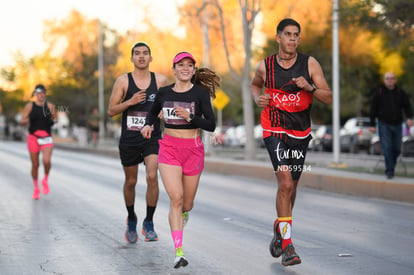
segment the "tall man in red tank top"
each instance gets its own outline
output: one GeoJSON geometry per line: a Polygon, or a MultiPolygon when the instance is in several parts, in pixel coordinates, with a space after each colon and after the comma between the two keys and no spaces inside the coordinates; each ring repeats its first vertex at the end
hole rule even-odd
{"type": "Polygon", "coordinates": [[[154,136],[150,139],[144,139],[140,132],[145,123],[145,118],[153,103],[159,88],[165,86],[169,83],[166,77],[161,74],[149,71],[149,65],[152,60],[150,47],[144,42],[136,42],[131,49],[131,61],[134,66],[134,70],[129,73],[121,75],[114,84],[108,107],[108,116],[113,116],[122,113],[122,125],[121,136],[119,142],[119,153],[125,176],[123,191],[124,198],[128,214],[127,219],[127,228],[125,234],[127,242],[132,243],[136,243],[138,239],[138,235],[136,229],[138,220],[135,211],[135,187],[137,182],[138,164],[144,161],[146,172],[146,181],[147,185],[146,200],[147,207],[146,212],[146,216],[142,224],[142,232],[146,241],[157,241],[158,237],[154,229],[153,218],[156,207],[158,201],[159,191],[157,171],[158,165],[157,163],[159,146],[158,141],[161,137],[160,121],[158,119],[154,126],[154,136]]]}
{"type": "Polygon", "coordinates": [[[300,41],[300,33],[301,29],[299,23],[292,19],[286,18],[279,22],[276,31],[276,39],[279,46],[278,52],[266,58],[258,64],[251,85],[251,92],[256,104],[263,109],[261,116],[261,122],[263,129],[263,137],[277,178],[278,186],[276,197],[276,207],[277,217],[273,226],[274,236],[269,246],[271,255],[277,258],[282,255],[282,264],[286,266],[300,264],[301,260],[296,252],[291,240],[292,226],[292,212],[295,200],[297,186],[302,172],[308,169],[304,164],[308,142],[312,138],[310,132],[311,128],[310,111],[313,97],[327,105],[332,103],[332,94],[324,76],[321,66],[315,58],[303,54],[296,51],[300,41]]]}

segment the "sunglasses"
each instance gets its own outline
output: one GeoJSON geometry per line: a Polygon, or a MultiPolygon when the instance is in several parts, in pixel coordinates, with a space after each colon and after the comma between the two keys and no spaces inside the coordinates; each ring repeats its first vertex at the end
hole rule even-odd
{"type": "Polygon", "coordinates": [[[46,92],[42,89],[38,88],[35,90],[35,93],[44,93],[46,92]]]}

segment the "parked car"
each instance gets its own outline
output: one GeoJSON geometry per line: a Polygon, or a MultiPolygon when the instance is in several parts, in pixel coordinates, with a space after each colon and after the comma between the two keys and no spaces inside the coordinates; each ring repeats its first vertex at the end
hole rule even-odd
{"type": "Polygon", "coordinates": [[[314,147],[314,140],[316,135],[316,131],[319,129],[320,125],[312,124],[311,129],[311,134],[312,138],[309,143],[308,146],[308,150],[315,150],[314,147]]]}
{"type": "MultiPolygon", "coordinates": [[[[224,135],[223,141],[223,145],[229,147],[244,147],[246,144],[247,140],[246,129],[245,125],[238,125],[240,126],[231,127],[227,129],[224,135]]],[[[260,124],[254,126],[253,132],[256,145],[263,148],[265,147],[263,139],[263,130],[260,124]]]]}
{"type": "Polygon", "coordinates": [[[238,126],[237,126],[235,131],[236,141],[237,146],[244,147],[246,144],[247,138],[246,133],[246,129],[244,125],[240,125],[238,126]]]}
{"type": "Polygon", "coordinates": [[[375,155],[381,155],[382,153],[382,151],[380,141],[378,134],[374,134],[372,138],[371,137],[370,146],[370,154],[375,155]]]}
{"type": "MultiPolygon", "coordinates": [[[[412,129],[407,130],[405,124],[406,123],[403,123],[402,144],[401,153],[403,157],[414,157],[414,126],[410,128],[412,129]]],[[[371,144],[370,153],[376,155],[381,155],[382,151],[380,143],[380,139],[378,133],[378,129],[377,127],[377,131],[373,136],[371,140],[371,144]]]]}
{"type": "Polygon", "coordinates": [[[211,138],[210,143],[214,146],[224,146],[224,142],[226,134],[226,132],[229,127],[230,126],[226,126],[222,125],[224,126],[217,126],[211,138]]]}
{"type": "Polygon", "coordinates": [[[234,147],[236,142],[235,133],[235,129],[237,129],[233,126],[231,127],[229,127],[225,132],[223,143],[224,146],[229,147],[234,147]]]}
{"type": "Polygon", "coordinates": [[[403,125],[403,129],[402,148],[402,156],[407,157],[414,157],[414,126],[408,128],[404,121],[403,125]]]}
{"type": "Polygon", "coordinates": [[[256,143],[257,147],[264,148],[265,146],[265,144],[263,138],[263,129],[261,125],[259,124],[254,127],[254,136],[256,143]]]}
{"type": "Polygon", "coordinates": [[[402,139],[402,156],[407,157],[414,157],[414,137],[412,136],[404,136],[402,139]]]}
{"type": "Polygon", "coordinates": [[[11,135],[12,140],[18,141],[22,141],[26,139],[27,133],[26,127],[22,126],[19,124],[22,117],[22,113],[17,113],[14,118],[14,122],[9,125],[9,131],[11,135]]]}
{"type": "Polygon", "coordinates": [[[321,125],[315,133],[313,141],[313,150],[318,151],[332,151],[333,135],[333,127],[330,125],[321,125]]]}
{"type": "Polygon", "coordinates": [[[341,150],[353,153],[357,153],[361,150],[365,150],[368,154],[370,152],[371,142],[373,135],[370,131],[370,117],[354,117],[347,120],[343,127],[340,131],[340,140],[341,150]]]}
{"type": "Polygon", "coordinates": [[[6,136],[7,129],[6,118],[4,115],[0,115],[0,139],[4,139],[6,136]]]}
{"type": "Polygon", "coordinates": [[[245,146],[246,142],[246,130],[244,125],[238,125],[240,126],[232,127],[228,128],[225,133],[224,142],[224,146],[235,147],[241,147],[245,146]]]}

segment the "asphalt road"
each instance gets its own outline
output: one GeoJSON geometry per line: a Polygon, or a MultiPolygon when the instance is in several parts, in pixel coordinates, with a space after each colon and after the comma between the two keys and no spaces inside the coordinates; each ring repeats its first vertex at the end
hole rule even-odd
{"type": "MultiPolygon", "coordinates": [[[[124,239],[126,211],[123,203],[122,192],[123,173],[118,159],[105,156],[55,149],[52,158],[52,172],[50,176],[50,194],[35,201],[31,199],[32,188],[29,157],[24,143],[0,142],[0,149],[0,248],[0,274],[261,274],[319,274],[412,274],[414,269],[412,258],[414,243],[414,205],[410,204],[342,195],[299,187],[293,218],[293,242],[304,263],[291,267],[283,267],[278,259],[272,258],[267,250],[272,234],[272,225],[275,214],[274,201],[276,187],[274,182],[240,177],[203,173],[194,208],[184,232],[183,247],[190,264],[178,270],[173,270],[174,250],[167,219],[169,202],[160,180],[161,194],[155,217],[155,228],[160,238],[158,242],[145,243],[141,235],[137,245],[128,245],[124,239]]],[[[144,175],[140,170],[137,191],[136,211],[141,222],[144,214],[145,204],[143,200],[145,190],[144,175]]]]}

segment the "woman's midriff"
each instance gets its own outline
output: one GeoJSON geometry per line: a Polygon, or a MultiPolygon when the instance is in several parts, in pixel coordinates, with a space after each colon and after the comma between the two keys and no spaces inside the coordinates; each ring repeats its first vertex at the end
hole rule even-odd
{"type": "Polygon", "coordinates": [[[200,135],[199,130],[200,129],[174,129],[166,128],[164,131],[164,133],[170,136],[180,138],[192,138],[196,137],[200,135]]]}

